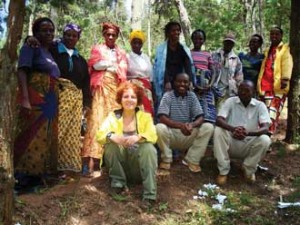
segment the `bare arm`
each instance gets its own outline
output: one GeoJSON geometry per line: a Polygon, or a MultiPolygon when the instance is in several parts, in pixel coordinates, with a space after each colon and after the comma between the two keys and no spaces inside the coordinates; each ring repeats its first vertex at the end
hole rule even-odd
{"type": "Polygon", "coordinates": [[[37,38],[33,36],[27,36],[24,42],[25,42],[25,44],[33,48],[38,48],[42,45],[41,44],[37,38]]]}
{"type": "Polygon", "coordinates": [[[247,136],[259,136],[263,134],[267,134],[268,133],[269,125],[268,123],[263,123],[258,130],[254,131],[249,131],[249,132],[243,127],[242,126],[234,127],[230,125],[226,122],[225,118],[218,116],[217,118],[216,125],[226,130],[230,131],[235,139],[242,140],[247,136]]]}
{"type": "Polygon", "coordinates": [[[247,136],[259,136],[264,134],[268,134],[269,130],[269,124],[267,123],[263,123],[259,126],[261,127],[256,131],[247,132],[247,136]]]}
{"type": "Polygon", "coordinates": [[[166,125],[171,128],[180,129],[183,134],[187,136],[191,135],[193,128],[201,126],[201,125],[203,122],[203,118],[202,116],[198,118],[197,119],[196,121],[188,123],[184,123],[172,120],[168,116],[164,115],[160,115],[159,120],[160,118],[160,122],[166,125]]]}
{"type": "Polygon", "coordinates": [[[191,123],[193,128],[198,127],[200,127],[204,121],[204,117],[203,116],[199,116],[195,121],[191,123]]]}
{"type": "Polygon", "coordinates": [[[228,131],[232,132],[234,131],[234,127],[227,123],[227,122],[224,117],[218,116],[216,121],[216,125],[228,131]]]}
{"type": "Polygon", "coordinates": [[[247,136],[247,132],[245,128],[241,126],[234,127],[227,123],[227,122],[224,117],[218,116],[217,118],[216,125],[222,128],[231,132],[232,133],[232,137],[239,140],[243,140],[247,136]]]}
{"type": "Polygon", "coordinates": [[[171,128],[180,129],[184,126],[184,123],[176,121],[175,121],[171,119],[167,116],[163,114],[159,116],[159,118],[160,122],[171,128]]]}
{"type": "Polygon", "coordinates": [[[27,73],[26,68],[19,68],[17,73],[19,82],[19,84],[21,92],[21,106],[28,109],[31,109],[31,106],[29,98],[28,89],[27,81],[27,77],[28,71],[27,73]]]}

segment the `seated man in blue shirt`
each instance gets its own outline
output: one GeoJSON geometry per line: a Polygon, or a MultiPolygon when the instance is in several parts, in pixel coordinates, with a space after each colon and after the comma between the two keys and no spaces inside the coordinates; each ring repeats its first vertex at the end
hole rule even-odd
{"type": "Polygon", "coordinates": [[[161,151],[161,162],[159,167],[166,170],[170,169],[172,158],[172,149],[184,150],[188,150],[183,160],[183,164],[187,165],[192,172],[200,172],[201,170],[199,163],[201,159],[204,155],[209,141],[213,133],[214,128],[213,124],[204,122],[203,112],[198,99],[194,92],[189,91],[190,80],[188,75],[184,73],[178,73],[174,79],[174,90],[165,93],[163,96],[158,109],[158,114],[159,122],[156,126],[158,137],[157,144],[161,151]]]}
{"type": "Polygon", "coordinates": [[[230,170],[230,158],[238,158],[243,160],[243,166],[244,176],[247,182],[253,183],[256,179],[255,174],[258,164],[268,149],[271,143],[271,138],[267,135],[269,126],[271,122],[267,109],[264,103],[253,98],[254,86],[252,82],[248,80],[244,80],[240,85],[238,89],[238,96],[227,99],[222,106],[218,114],[214,136],[214,154],[218,163],[219,175],[216,181],[218,185],[224,185],[227,181],[227,176],[230,170]]]}

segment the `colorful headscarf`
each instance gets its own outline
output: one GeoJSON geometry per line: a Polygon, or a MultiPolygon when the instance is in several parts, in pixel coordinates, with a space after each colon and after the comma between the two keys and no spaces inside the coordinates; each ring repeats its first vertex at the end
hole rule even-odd
{"type": "Polygon", "coordinates": [[[142,42],[143,43],[145,42],[146,38],[145,33],[140,30],[134,30],[130,33],[129,38],[130,43],[134,38],[140,39],[142,42]]]}
{"type": "Polygon", "coordinates": [[[112,29],[116,31],[117,35],[119,35],[120,30],[119,26],[116,25],[110,22],[104,22],[102,25],[102,34],[104,34],[108,29],[112,29]]]}
{"type": "Polygon", "coordinates": [[[64,33],[69,30],[73,30],[77,32],[78,34],[78,38],[80,38],[81,30],[80,26],[76,25],[78,24],[71,23],[69,24],[68,24],[64,27],[63,31],[64,33]]]}

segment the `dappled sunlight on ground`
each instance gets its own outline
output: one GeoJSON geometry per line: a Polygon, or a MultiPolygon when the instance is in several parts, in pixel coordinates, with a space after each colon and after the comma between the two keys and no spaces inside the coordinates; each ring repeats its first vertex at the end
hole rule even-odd
{"type": "Polygon", "coordinates": [[[215,179],[218,174],[217,166],[210,146],[205,157],[201,162],[202,173],[193,174],[181,163],[182,155],[173,162],[170,171],[158,171],[158,202],[147,210],[141,208],[142,185],[129,186],[129,192],[122,196],[112,196],[109,188],[110,184],[107,172],[104,167],[102,176],[94,178],[82,177],[78,174],[72,174],[63,180],[59,180],[56,185],[42,188],[35,192],[16,196],[16,205],[15,222],[19,222],[23,225],[31,224],[40,225],[134,225],[197,225],[222,224],[239,225],[258,224],[283,225],[300,224],[300,208],[279,210],[277,206],[280,197],[286,202],[300,201],[300,154],[299,150],[290,151],[283,142],[278,141],[284,139],[286,126],[284,112],[278,131],[274,137],[274,143],[272,152],[266,155],[261,165],[269,170],[260,170],[256,173],[257,181],[254,185],[250,185],[245,182],[242,175],[241,162],[236,160],[232,162],[227,184],[219,189],[220,193],[227,196],[226,207],[236,211],[229,213],[212,210],[212,205],[217,202],[214,198],[208,197],[204,199],[192,199],[197,194],[199,189],[203,188],[203,184],[214,183],[215,179]]]}

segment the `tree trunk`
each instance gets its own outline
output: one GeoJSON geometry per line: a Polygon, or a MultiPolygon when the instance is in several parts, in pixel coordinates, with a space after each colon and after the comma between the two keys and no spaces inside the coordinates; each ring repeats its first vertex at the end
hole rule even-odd
{"type": "Polygon", "coordinates": [[[16,82],[16,68],[15,66],[17,58],[17,46],[20,41],[22,33],[25,11],[25,0],[13,0],[15,1],[10,1],[8,23],[8,35],[6,43],[1,51],[0,62],[0,119],[1,117],[0,124],[0,224],[8,225],[12,225],[13,205],[13,189],[14,185],[13,166],[13,148],[14,138],[15,116],[15,104],[16,82]]]}
{"type": "Polygon", "coordinates": [[[189,46],[191,41],[190,42],[190,37],[192,30],[191,25],[187,11],[184,5],[182,0],[175,0],[175,4],[180,17],[181,25],[182,25],[182,29],[185,39],[186,45],[189,46]]]}
{"type": "Polygon", "coordinates": [[[257,33],[257,30],[259,30],[257,26],[259,20],[258,15],[260,12],[260,6],[259,4],[260,2],[256,0],[242,0],[246,13],[245,18],[245,25],[246,23],[245,30],[245,35],[246,37],[250,35],[248,34],[252,34],[257,33]]]}
{"type": "Polygon", "coordinates": [[[131,9],[131,29],[134,30],[136,29],[141,30],[142,28],[142,19],[144,11],[144,0],[132,0],[131,9]]]}
{"type": "Polygon", "coordinates": [[[258,30],[259,34],[263,35],[264,25],[262,17],[263,7],[263,2],[262,0],[258,0],[258,21],[261,21],[258,24],[258,30]]]}
{"type": "Polygon", "coordinates": [[[300,139],[300,79],[300,41],[299,43],[300,37],[300,28],[299,24],[300,18],[300,10],[299,12],[300,4],[300,0],[291,0],[291,14],[290,37],[290,41],[291,53],[293,57],[293,62],[294,62],[291,81],[290,84],[290,91],[288,97],[288,116],[286,136],[285,141],[291,144],[299,144],[300,142],[299,137],[300,139]]]}
{"type": "Polygon", "coordinates": [[[150,58],[151,59],[152,50],[151,47],[151,0],[148,0],[147,9],[147,15],[148,13],[147,20],[147,41],[148,51],[148,55],[150,58]]]}

